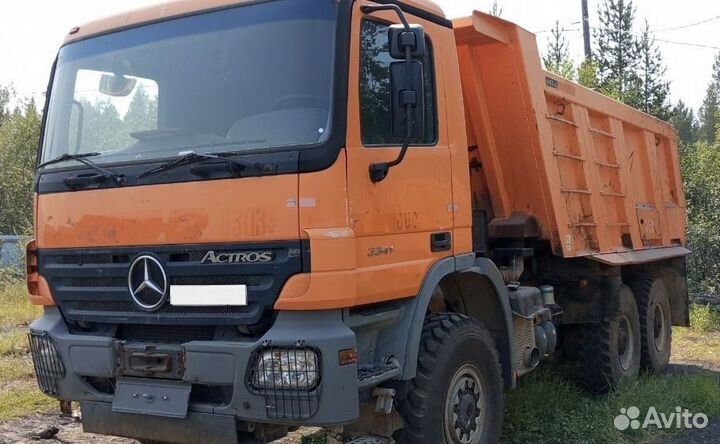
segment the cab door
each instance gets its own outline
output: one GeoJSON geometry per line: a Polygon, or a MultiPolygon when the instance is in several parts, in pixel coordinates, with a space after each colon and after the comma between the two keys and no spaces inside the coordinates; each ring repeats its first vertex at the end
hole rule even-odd
{"type": "Polygon", "coordinates": [[[399,22],[397,15],[386,11],[366,15],[359,9],[370,2],[358,1],[354,6],[349,84],[347,157],[348,161],[348,191],[350,222],[356,239],[357,295],[359,305],[415,296],[429,268],[438,260],[452,255],[453,207],[450,153],[446,131],[443,69],[436,69],[436,55],[433,50],[433,36],[441,31],[438,25],[408,14],[409,22],[423,25],[426,31],[428,52],[423,60],[425,81],[425,134],[422,140],[411,145],[403,162],[390,170],[388,176],[378,184],[370,180],[369,167],[372,163],[392,161],[399,155],[403,141],[391,138],[390,63],[395,61],[389,56],[387,26],[399,22]]]}

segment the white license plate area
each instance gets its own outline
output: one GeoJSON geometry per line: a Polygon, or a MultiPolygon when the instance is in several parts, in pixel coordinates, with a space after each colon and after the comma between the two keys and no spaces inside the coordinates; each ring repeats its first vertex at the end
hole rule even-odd
{"type": "Polygon", "coordinates": [[[174,306],[247,306],[247,285],[172,285],[170,288],[170,304],[174,306]]]}

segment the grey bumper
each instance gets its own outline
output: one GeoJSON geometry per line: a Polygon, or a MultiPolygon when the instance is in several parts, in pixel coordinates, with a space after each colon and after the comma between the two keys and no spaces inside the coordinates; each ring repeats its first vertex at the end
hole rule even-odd
{"type": "MultiPolygon", "coordinates": [[[[222,406],[190,402],[188,419],[210,414],[251,422],[314,425],[332,425],[352,422],[358,417],[359,411],[357,365],[339,366],[338,351],[356,347],[355,335],[343,322],[340,310],[319,312],[280,312],[273,327],[259,340],[250,342],[220,341],[194,341],[183,344],[185,355],[185,370],[184,382],[191,384],[232,386],[231,402],[222,406]],[[321,382],[317,390],[317,404],[312,415],[308,419],[279,418],[272,413],[271,408],[276,398],[254,391],[248,383],[248,370],[256,353],[264,344],[271,343],[275,346],[288,346],[296,343],[300,340],[320,353],[321,382]]],[[[47,308],[43,317],[33,323],[30,330],[34,333],[45,333],[54,340],[66,370],[65,376],[57,381],[58,392],[56,397],[64,400],[83,401],[88,405],[92,403],[109,403],[106,412],[122,416],[125,422],[136,416],[140,426],[142,415],[131,415],[112,412],[109,407],[114,395],[98,392],[84,378],[117,378],[117,356],[118,341],[112,338],[71,334],[57,308],[47,308]]],[[[151,384],[154,380],[142,379],[151,384]]]]}

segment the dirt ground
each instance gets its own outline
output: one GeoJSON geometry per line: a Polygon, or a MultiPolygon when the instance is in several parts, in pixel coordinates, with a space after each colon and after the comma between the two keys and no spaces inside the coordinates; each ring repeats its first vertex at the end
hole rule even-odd
{"type": "MultiPolygon", "coordinates": [[[[36,444],[40,443],[85,444],[139,444],[137,440],[97,435],[83,433],[80,418],[76,416],[69,416],[58,414],[37,414],[30,417],[0,425],[0,444],[36,444]],[[53,428],[57,428],[56,434],[53,428]]],[[[272,444],[300,444],[303,436],[315,433],[318,429],[301,429],[272,444]]]]}

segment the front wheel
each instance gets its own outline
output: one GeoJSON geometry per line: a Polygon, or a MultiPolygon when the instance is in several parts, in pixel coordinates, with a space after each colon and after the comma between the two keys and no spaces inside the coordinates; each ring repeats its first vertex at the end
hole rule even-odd
{"type": "Polygon", "coordinates": [[[426,321],[423,331],[418,362],[417,376],[412,380],[409,392],[399,406],[399,410],[405,421],[405,428],[400,435],[400,442],[410,444],[488,444],[497,442],[501,434],[503,414],[503,384],[498,355],[494,341],[486,328],[476,320],[459,314],[442,314],[430,316],[426,321]]]}

